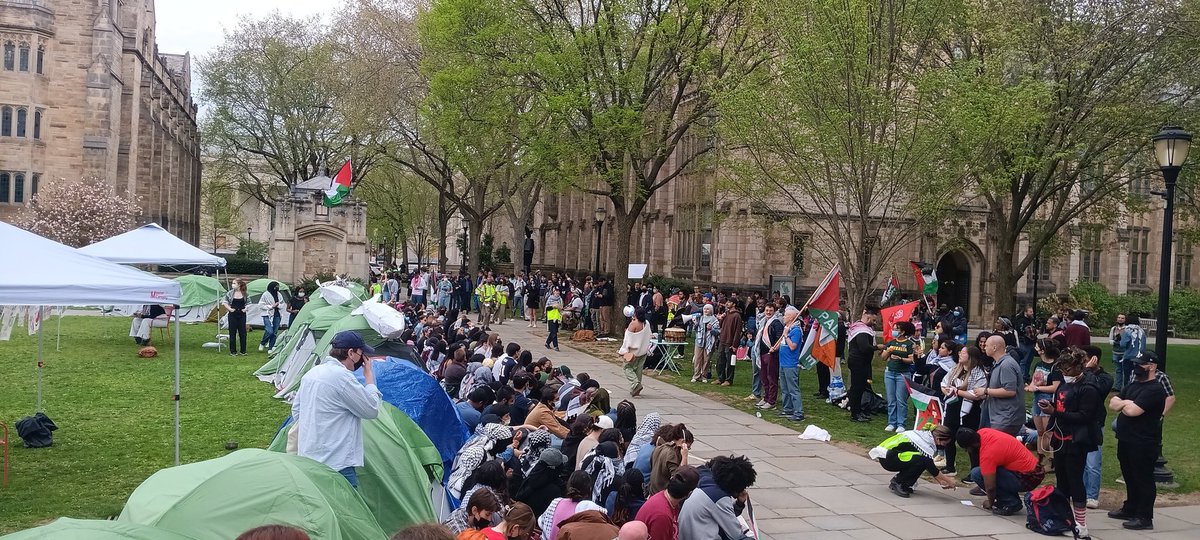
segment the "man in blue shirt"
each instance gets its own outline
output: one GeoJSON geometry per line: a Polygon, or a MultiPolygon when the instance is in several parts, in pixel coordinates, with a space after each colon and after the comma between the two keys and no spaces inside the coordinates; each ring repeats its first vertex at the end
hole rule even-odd
{"type": "Polygon", "coordinates": [[[469,432],[473,433],[481,418],[483,408],[491,404],[494,399],[494,394],[490,387],[484,386],[480,386],[469,393],[467,400],[458,403],[454,406],[458,411],[460,417],[468,428],[469,432]]]}
{"type": "Polygon", "coordinates": [[[800,323],[799,310],[793,306],[789,306],[785,309],[784,318],[785,331],[779,343],[774,346],[778,348],[779,353],[781,408],[778,414],[797,422],[805,420],[803,412],[799,386],[799,360],[803,338],[803,331],[800,323]]]}

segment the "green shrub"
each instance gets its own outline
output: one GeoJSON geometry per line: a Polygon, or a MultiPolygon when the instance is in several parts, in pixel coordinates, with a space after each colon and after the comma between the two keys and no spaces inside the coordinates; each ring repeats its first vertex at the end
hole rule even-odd
{"type": "MultiPolygon", "coordinates": [[[[1139,292],[1121,295],[1111,293],[1103,285],[1094,282],[1082,281],[1074,284],[1066,298],[1051,297],[1043,299],[1038,305],[1045,313],[1063,306],[1072,309],[1083,309],[1089,311],[1090,326],[1095,330],[1103,330],[1114,322],[1117,314],[1137,314],[1142,317],[1155,318],[1157,310],[1157,295],[1139,292]]],[[[1200,335],[1200,290],[1188,288],[1181,288],[1173,291],[1170,297],[1170,325],[1181,335],[1200,335]]]]}
{"type": "Polygon", "coordinates": [[[234,257],[228,260],[225,270],[231,274],[258,275],[265,276],[268,274],[269,265],[265,262],[234,257]]]}

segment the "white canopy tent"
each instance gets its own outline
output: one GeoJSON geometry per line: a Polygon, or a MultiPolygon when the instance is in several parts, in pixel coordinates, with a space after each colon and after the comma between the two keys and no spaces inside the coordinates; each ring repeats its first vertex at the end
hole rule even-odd
{"type": "MultiPolygon", "coordinates": [[[[0,266],[0,305],[47,306],[133,304],[174,304],[179,302],[181,293],[179,283],[93,257],[69,247],[0,221],[0,244],[12,253],[20,254],[18,261],[0,266]]],[[[179,324],[176,320],[175,337],[175,462],[179,462],[179,413],[180,369],[179,324]]],[[[42,409],[42,366],[44,361],[42,332],[39,324],[37,411],[42,409]]],[[[39,321],[44,319],[39,308],[39,321]]]]}
{"type": "Polygon", "coordinates": [[[156,223],[152,223],[79,249],[83,253],[118,264],[145,264],[187,266],[214,266],[223,267],[227,264],[224,258],[205,252],[170,233],[156,223]]]}

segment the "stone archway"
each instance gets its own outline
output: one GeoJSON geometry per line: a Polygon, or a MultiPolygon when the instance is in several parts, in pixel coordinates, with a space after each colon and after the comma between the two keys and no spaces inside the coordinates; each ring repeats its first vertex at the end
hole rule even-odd
{"type": "Polygon", "coordinates": [[[956,249],[945,253],[939,258],[936,269],[939,286],[938,295],[938,303],[947,305],[951,308],[962,306],[964,314],[972,314],[971,305],[973,280],[970,259],[967,253],[956,249]]]}

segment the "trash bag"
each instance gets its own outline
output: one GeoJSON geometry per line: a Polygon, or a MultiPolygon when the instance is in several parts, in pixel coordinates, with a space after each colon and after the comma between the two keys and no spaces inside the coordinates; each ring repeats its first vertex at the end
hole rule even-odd
{"type": "Polygon", "coordinates": [[[23,441],[26,448],[42,448],[52,446],[53,442],[52,432],[58,429],[58,426],[49,418],[43,413],[39,412],[34,415],[25,417],[19,420],[16,424],[17,433],[23,441]]]}

